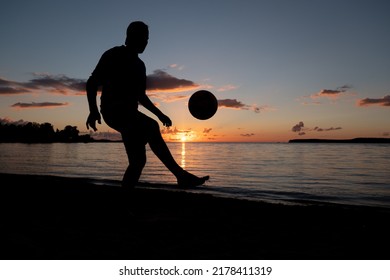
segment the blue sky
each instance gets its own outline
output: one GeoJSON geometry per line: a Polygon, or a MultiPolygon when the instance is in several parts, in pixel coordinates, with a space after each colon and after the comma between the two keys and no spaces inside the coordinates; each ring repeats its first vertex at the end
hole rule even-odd
{"type": "MultiPolygon", "coordinates": [[[[78,126],[80,131],[86,131],[85,122],[88,112],[86,98],[83,93],[63,85],[59,88],[44,86],[24,91],[7,90],[10,86],[28,88],[28,82],[34,79],[50,78],[57,81],[65,78],[86,81],[103,52],[111,47],[124,44],[126,27],[132,20],[143,20],[150,28],[149,46],[140,57],[145,62],[148,75],[157,70],[176,78],[192,81],[197,86],[183,91],[173,86],[170,90],[151,92],[151,97],[173,121],[176,131],[167,131],[166,139],[180,139],[178,132],[187,133],[187,139],[197,141],[286,141],[292,138],[327,138],[382,137],[390,134],[390,57],[388,49],[390,45],[390,2],[374,0],[365,1],[127,1],[13,1],[3,4],[0,13],[0,32],[2,39],[0,47],[0,91],[0,117],[3,121],[23,121],[48,122],[60,129],[69,124],[78,126]],[[186,109],[188,98],[196,89],[207,89],[213,92],[221,102],[217,114],[210,120],[200,121],[193,118],[186,109]],[[22,104],[35,106],[18,106],[22,104]]],[[[99,127],[99,132],[112,131],[104,124],[99,127]]]]}

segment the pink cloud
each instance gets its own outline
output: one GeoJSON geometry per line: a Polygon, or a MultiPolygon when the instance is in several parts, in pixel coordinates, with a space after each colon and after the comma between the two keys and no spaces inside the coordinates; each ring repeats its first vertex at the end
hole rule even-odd
{"type": "Polygon", "coordinates": [[[47,102],[41,102],[37,103],[35,102],[27,103],[23,103],[19,102],[12,105],[10,106],[12,107],[20,109],[40,108],[50,108],[67,106],[70,104],[66,103],[47,102]]]}
{"type": "Polygon", "coordinates": [[[358,106],[369,106],[373,105],[382,106],[386,106],[384,107],[390,106],[390,95],[387,95],[382,98],[367,98],[358,100],[358,106]]]}
{"type": "Polygon", "coordinates": [[[260,109],[258,106],[254,105],[248,105],[241,102],[236,99],[222,99],[218,100],[218,106],[222,108],[227,108],[243,110],[251,110],[255,112],[256,113],[260,113],[260,109]]]}

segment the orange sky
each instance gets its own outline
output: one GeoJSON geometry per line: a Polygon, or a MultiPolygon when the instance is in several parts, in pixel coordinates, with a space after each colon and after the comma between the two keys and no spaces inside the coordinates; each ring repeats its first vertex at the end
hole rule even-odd
{"type": "MultiPolygon", "coordinates": [[[[172,6],[159,1],[151,3],[141,2],[136,7],[128,0],[113,6],[110,1],[94,3],[94,13],[84,13],[91,9],[87,3],[73,0],[48,4],[38,0],[19,5],[12,1],[3,5],[0,12],[2,41],[0,48],[0,122],[51,122],[56,129],[62,129],[67,125],[77,126],[81,133],[90,133],[84,125],[89,111],[85,93],[85,83],[104,51],[124,43],[126,28],[132,19],[142,20],[149,25],[150,33],[149,43],[141,58],[145,63],[149,82],[148,93],[153,102],[173,120],[173,127],[163,137],[180,140],[184,137],[189,141],[236,141],[285,142],[294,138],[330,138],[339,139],[359,137],[390,137],[390,59],[388,30],[390,2],[351,1],[287,1],[280,5],[279,1],[250,1],[243,5],[238,1],[195,1],[190,3],[178,1],[172,6]],[[190,115],[187,105],[189,97],[198,89],[206,89],[215,94],[221,107],[210,120],[199,121],[190,115]]],[[[100,136],[110,136],[113,131],[103,123],[98,129],[100,136]]]]}

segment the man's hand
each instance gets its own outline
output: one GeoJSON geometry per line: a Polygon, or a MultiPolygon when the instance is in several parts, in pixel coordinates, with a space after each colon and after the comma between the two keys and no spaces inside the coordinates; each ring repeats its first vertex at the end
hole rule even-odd
{"type": "Polygon", "coordinates": [[[159,119],[162,123],[164,126],[168,127],[172,126],[172,122],[169,117],[163,114],[162,113],[159,117],[159,119]]]}
{"type": "Polygon", "coordinates": [[[86,124],[88,130],[90,126],[94,131],[97,131],[96,124],[96,122],[97,120],[100,125],[101,123],[101,116],[99,112],[94,112],[96,113],[90,113],[87,119],[86,124]]]}

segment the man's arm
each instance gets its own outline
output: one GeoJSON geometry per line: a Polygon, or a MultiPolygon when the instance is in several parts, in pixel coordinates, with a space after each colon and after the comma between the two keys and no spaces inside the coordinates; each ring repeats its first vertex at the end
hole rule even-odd
{"type": "Polygon", "coordinates": [[[171,126],[172,126],[172,122],[169,117],[164,114],[156,107],[145,93],[143,94],[142,94],[139,100],[140,103],[147,109],[159,118],[159,119],[163,124],[163,125],[168,127],[171,126]]]}
{"type": "Polygon", "coordinates": [[[97,120],[100,125],[101,123],[101,117],[98,108],[96,99],[98,90],[99,84],[96,78],[92,75],[88,80],[86,86],[87,97],[88,101],[89,109],[90,112],[86,122],[87,130],[90,126],[95,132],[97,130],[96,126],[96,122],[97,120]]]}

